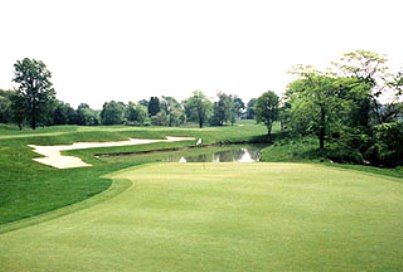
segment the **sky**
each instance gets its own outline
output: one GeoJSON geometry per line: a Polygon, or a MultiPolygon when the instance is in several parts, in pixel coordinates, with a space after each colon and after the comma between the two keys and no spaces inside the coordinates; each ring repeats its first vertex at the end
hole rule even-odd
{"type": "Polygon", "coordinates": [[[43,61],[52,73],[52,80],[58,98],[76,107],[80,103],[87,103],[95,109],[101,109],[104,102],[112,100],[127,102],[148,99],[152,96],[173,96],[180,101],[189,96],[193,90],[201,90],[213,98],[219,89],[229,94],[236,94],[246,102],[268,90],[272,90],[280,95],[295,77],[287,73],[295,64],[309,64],[323,69],[340,58],[342,53],[361,49],[387,55],[392,72],[403,66],[403,40],[401,36],[403,2],[395,0],[336,0],[294,0],[262,1],[250,0],[240,1],[146,0],[142,1],[128,0],[57,0],[0,0],[0,89],[8,89],[16,85],[12,83],[14,63],[26,57],[43,61]]]}

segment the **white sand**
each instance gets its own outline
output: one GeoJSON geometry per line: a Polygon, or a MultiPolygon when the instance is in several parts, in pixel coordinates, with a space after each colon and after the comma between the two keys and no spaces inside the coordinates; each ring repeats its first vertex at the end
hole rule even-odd
{"type": "Polygon", "coordinates": [[[61,151],[83,149],[102,147],[127,146],[145,144],[159,142],[169,142],[184,141],[195,140],[194,138],[186,137],[166,137],[166,140],[138,139],[131,139],[127,141],[109,142],[78,142],[71,145],[47,146],[28,145],[33,148],[35,152],[44,156],[43,158],[34,158],[33,160],[43,164],[62,169],[69,168],[83,167],[92,165],[86,163],[77,157],[71,156],[65,156],[61,154],[61,151]]]}

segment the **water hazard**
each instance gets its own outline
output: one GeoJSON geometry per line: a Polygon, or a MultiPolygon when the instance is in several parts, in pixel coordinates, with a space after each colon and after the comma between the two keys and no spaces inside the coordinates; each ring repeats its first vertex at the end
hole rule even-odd
{"type": "Polygon", "coordinates": [[[193,162],[213,162],[217,163],[222,162],[254,162],[259,161],[260,156],[260,152],[261,147],[255,146],[249,146],[245,147],[239,147],[232,149],[226,150],[222,150],[194,155],[190,154],[191,155],[178,156],[178,155],[165,158],[163,161],[172,162],[190,163],[193,162]]]}

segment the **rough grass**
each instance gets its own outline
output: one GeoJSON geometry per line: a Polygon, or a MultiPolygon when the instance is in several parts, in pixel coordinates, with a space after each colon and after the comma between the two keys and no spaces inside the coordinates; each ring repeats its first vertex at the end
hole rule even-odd
{"type": "Polygon", "coordinates": [[[298,162],[321,163],[331,166],[348,169],[381,175],[383,175],[400,178],[403,183],[403,167],[401,166],[394,168],[383,168],[368,166],[336,163],[332,163],[318,149],[319,142],[317,138],[311,137],[304,137],[302,138],[289,138],[279,139],[274,142],[274,144],[268,146],[261,150],[261,161],[268,162],[298,162]]]}
{"type": "Polygon", "coordinates": [[[32,151],[27,144],[42,145],[49,145],[70,144],[80,141],[113,141],[126,140],[130,137],[160,139],[166,136],[179,136],[202,137],[206,144],[231,141],[259,141],[265,133],[265,128],[250,122],[244,122],[241,126],[198,129],[154,127],[145,128],[120,126],[102,127],[59,126],[20,131],[15,128],[7,126],[0,126],[0,225],[27,218],[82,201],[107,189],[110,185],[111,181],[100,176],[114,171],[149,161],[158,160],[158,154],[146,160],[129,160],[121,161],[95,159],[94,154],[101,152],[110,152],[147,150],[194,145],[194,142],[162,143],[151,145],[125,147],[106,149],[96,149],[72,152],[95,166],[87,168],[60,170],[34,162],[31,158],[39,156],[32,151]]]}
{"type": "Polygon", "coordinates": [[[153,164],[124,170],[108,176],[117,183],[129,180],[133,185],[122,193],[97,205],[39,224],[0,235],[0,271],[215,271],[403,271],[403,187],[396,179],[318,165],[278,163],[226,164],[172,164],[153,164]]]}

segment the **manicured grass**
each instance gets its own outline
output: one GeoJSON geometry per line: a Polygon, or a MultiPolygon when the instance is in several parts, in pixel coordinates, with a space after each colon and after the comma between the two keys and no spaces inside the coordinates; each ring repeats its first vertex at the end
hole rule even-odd
{"type": "Polygon", "coordinates": [[[175,163],[151,164],[119,171],[105,176],[113,179],[115,184],[131,182],[133,186],[116,196],[62,217],[0,235],[0,270],[7,271],[203,271],[403,271],[403,188],[398,179],[312,164],[266,163],[181,164],[175,163]]]}
{"type": "Polygon", "coordinates": [[[95,166],[87,168],[60,170],[34,162],[31,158],[39,156],[30,149],[27,144],[42,145],[48,145],[71,144],[75,142],[113,141],[126,140],[130,137],[136,138],[161,139],[167,136],[177,136],[202,137],[205,144],[224,142],[253,141],[260,141],[265,133],[265,128],[252,122],[242,122],[241,126],[199,129],[193,128],[139,127],[116,126],[108,127],[91,127],[63,126],[40,128],[34,131],[28,129],[21,131],[14,127],[0,126],[0,225],[31,217],[59,208],[79,202],[105,190],[110,186],[111,181],[100,176],[114,171],[150,161],[158,160],[157,154],[146,160],[129,160],[121,161],[94,158],[94,154],[105,152],[131,152],[139,150],[149,150],[194,145],[194,142],[163,143],[151,145],[71,151],[76,155],[95,166]]]}

